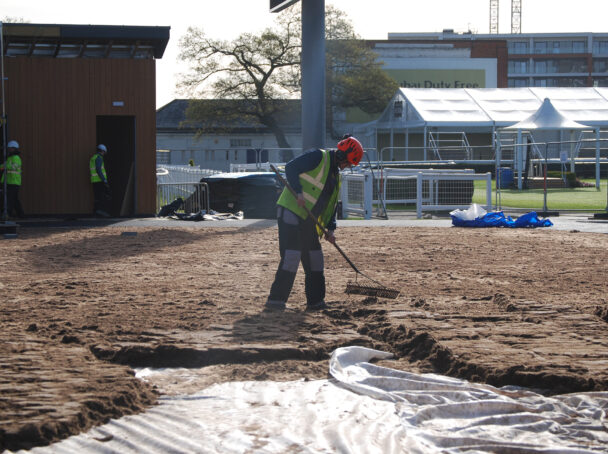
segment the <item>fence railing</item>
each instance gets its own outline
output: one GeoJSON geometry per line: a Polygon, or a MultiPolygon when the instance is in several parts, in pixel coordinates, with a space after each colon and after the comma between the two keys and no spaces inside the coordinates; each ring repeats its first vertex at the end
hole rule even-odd
{"type": "MultiPolygon", "coordinates": [[[[246,148],[212,148],[199,150],[195,149],[177,150],[157,150],[157,167],[188,167],[191,160],[194,165],[192,168],[208,169],[218,172],[229,172],[233,166],[248,165],[250,170],[259,170],[269,163],[277,163],[286,162],[304,153],[301,148],[246,148]]],[[[365,150],[371,161],[377,161],[377,154],[375,148],[366,147],[365,150]]],[[[335,144],[328,144],[326,148],[335,148],[335,144]]]]}
{"type": "Polygon", "coordinates": [[[431,162],[444,163],[480,163],[494,161],[496,154],[493,145],[474,146],[464,141],[462,145],[439,145],[432,143],[425,147],[416,147],[412,146],[402,147],[387,147],[381,148],[377,154],[380,165],[387,165],[421,163],[431,162]]]}
{"type": "Polygon", "coordinates": [[[197,149],[185,150],[161,150],[157,151],[157,161],[164,162],[157,167],[177,167],[188,166],[191,160],[195,168],[202,168],[219,172],[230,172],[233,165],[247,165],[252,166],[254,170],[258,169],[265,163],[286,162],[302,154],[302,150],[294,148],[214,148],[198,150],[197,149]]]}
{"type": "MultiPolygon", "coordinates": [[[[533,184],[538,188],[538,178],[543,176],[547,165],[572,172],[579,163],[584,163],[586,175],[590,173],[590,165],[595,164],[595,188],[600,191],[600,164],[603,172],[608,163],[608,138],[593,139],[589,138],[575,141],[512,143],[503,142],[498,146],[442,147],[438,156],[449,158],[441,161],[417,159],[423,156],[424,147],[386,147],[377,152],[373,149],[366,150],[366,156],[354,173],[344,172],[345,176],[350,179],[344,186],[346,193],[342,199],[343,210],[353,215],[362,217],[379,216],[385,217],[387,205],[390,211],[412,210],[413,203],[424,211],[450,209],[458,205],[444,202],[444,193],[463,191],[461,186],[450,189],[445,179],[430,179],[422,176],[422,192],[413,189],[419,182],[413,178],[418,171],[429,172],[429,170],[413,169],[406,167],[432,164],[435,168],[432,172],[441,174],[437,167],[450,167],[454,164],[480,166],[482,172],[491,169],[496,179],[496,209],[502,209],[502,192],[514,187],[521,190],[523,178],[537,177],[533,184]],[[503,170],[509,170],[513,185],[502,185],[503,170]],[[364,198],[368,184],[372,184],[371,199],[364,198]],[[451,158],[462,157],[466,147],[469,159],[460,160],[451,158]],[[365,180],[366,172],[373,171],[372,175],[365,180]],[[400,192],[408,195],[399,197],[400,192]],[[526,153],[527,146],[530,152],[526,153]]],[[[286,149],[252,150],[222,150],[223,156],[228,152],[227,168],[217,169],[206,169],[184,165],[161,165],[157,172],[157,183],[193,183],[208,175],[225,171],[268,171],[270,162],[279,166],[286,161],[282,159],[286,149]],[[247,155],[252,158],[256,162],[246,162],[247,155]]],[[[298,149],[291,149],[296,157],[303,152],[298,149]]],[[[552,197],[545,187],[545,206],[547,197],[552,197]]],[[[201,162],[200,166],[205,167],[207,163],[201,162]]],[[[540,208],[534,204],[531,209],[540,208]]],[[[608,199],[605,206],[608,212],[608,199]]]]}
{"type": "Polygon", "coordinates": [[[156,171],[157,183],[192,183],[199,182],[204,177],[219,173],[221,171],[185,165],[158,165],[156,171]]]}
{"type": "Polygon", "coordinates": [[[488,211],[492,209],[492,180],[491,173],[477,174],[467,170],[457,171],[450,171],[446,170],[439,172],[418,169],[409,172],[401,168],[400,172],[385,172],[381,175],[366,171],[359,173],[344,173],[341,196],[342,206],[342,216],[346,218],[352,215],[369,219],[373,216],[375,207],[378,215],[386,214],[387,210],[405,210],[407,205],[415,205],[417,218],[421,218],[423,211],[444,211],[458,209],[466,209],[471,205],[474,192],[474,180],[486,180],[486,202],[485,207],[488,211]]]}

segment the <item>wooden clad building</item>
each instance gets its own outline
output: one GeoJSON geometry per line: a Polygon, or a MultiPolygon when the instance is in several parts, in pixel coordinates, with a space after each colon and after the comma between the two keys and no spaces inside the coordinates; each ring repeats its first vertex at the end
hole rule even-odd
{"type": "Polygon", "coordinates": [[[7,139],[19,141],[23,166],[23,181],[19,197],[27,215],[72,215],[93,213],[93,197],[89,174],[89,161],[99,142],[108,147],[105,161],[112,194],[111,214],[115,216],[143,215],[155,213],[156,181],[155,59],[162,57],[169,38],[170,27],[12,24],[2,24],[5,103],[7,139]]]}

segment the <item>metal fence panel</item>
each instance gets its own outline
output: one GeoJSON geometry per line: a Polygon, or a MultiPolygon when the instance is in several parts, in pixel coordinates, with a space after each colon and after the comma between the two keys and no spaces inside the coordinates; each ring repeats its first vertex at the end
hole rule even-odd
{"type": "Polygon", "coordinates": [[[185,202],[175,211],[182,213],[196,213],[202,211],[208,212],[210,208],[209,199],[209,189],[207,183],[157,183],[156,212],[159,213],[162,207],[171,203],[180,198],[185,202]]]}
{"type": "Polygon", "coordinates": [[[366,220],[371,218],[373,205],[378,208],[377,212],[384,211],[389,207],[393,211],[405,211],[407,203],[416,206],[417,217],[422,217],[422,211],[438,211],[460,209],[466,209],[471,205],[474,192],[474,180],[486,180],[486,209],[491,210],[492,183],[491,173],[477,174],[462,171],[434,173],[420,171],[414,174],[386,174],[376,180],[371,172],[359,173],[343,173],[342,202],[342,213],[344,218],[350,215],[363,216],[366,220]],[[399,205],[404,206],[400,210],[399,205]]]}

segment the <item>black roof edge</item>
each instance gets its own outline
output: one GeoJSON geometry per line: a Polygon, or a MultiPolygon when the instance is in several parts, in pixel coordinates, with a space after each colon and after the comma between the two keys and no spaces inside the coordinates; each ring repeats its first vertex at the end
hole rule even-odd
{"type": "Polygon", "coordinates": [[[154,58],[162,58],[170,36],[170,26],[144,26],[110,25],[90,25],[56,24],[10,23],[2,23],[3,35],[22,39],[43,37],[45,39],[54,39],[76,41],[80,40],[111,41],[115,40],[132,41],[148,41],[154,45],[154,58]]]}

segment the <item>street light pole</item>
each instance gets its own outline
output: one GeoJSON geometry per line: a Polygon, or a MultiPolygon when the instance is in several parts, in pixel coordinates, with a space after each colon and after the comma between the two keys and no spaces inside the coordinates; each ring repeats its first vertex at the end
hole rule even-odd
{"type": "Polygon", "coordinates": [[[311,148],[323,148],[325,144],[326,116],[325,107],[325,0],[302,0],[302,51],[301,62],[302,84],[302,150],[305,151],[311,148]]]}

